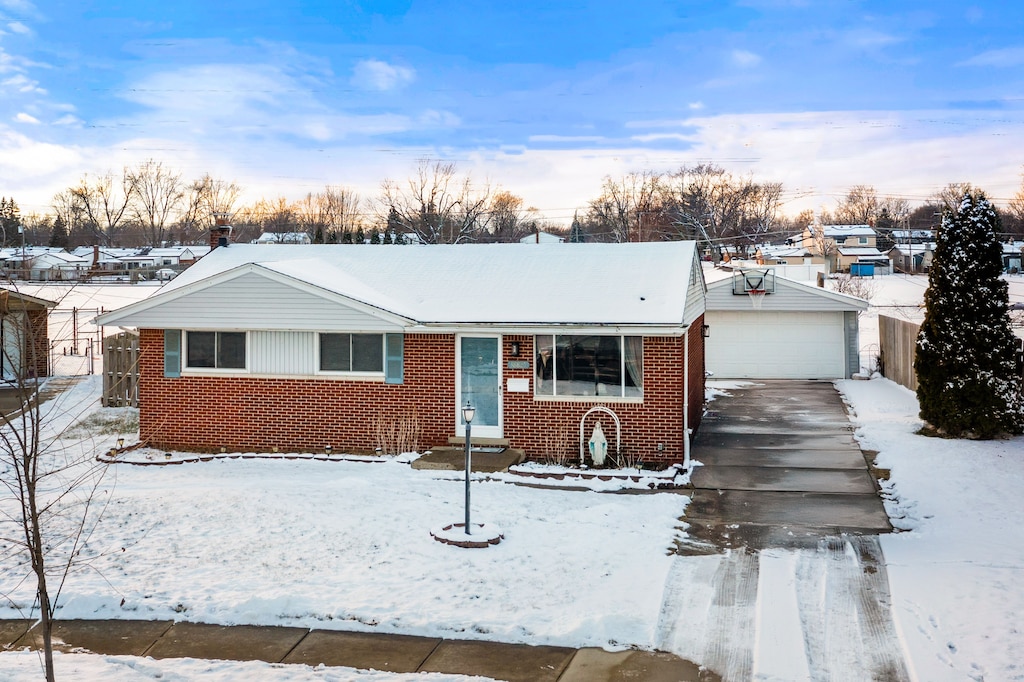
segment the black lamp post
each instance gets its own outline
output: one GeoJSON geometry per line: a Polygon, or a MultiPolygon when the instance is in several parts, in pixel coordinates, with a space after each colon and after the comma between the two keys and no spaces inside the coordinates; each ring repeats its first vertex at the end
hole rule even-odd
{"type": "Polygon", "coordinates": [[[463,407],[462,412],[465,424],[465,520],[464,529],[466,534],[470,535],[470,482],[471,460],[471,424],[475,414],[475,410],[467,400],[466,405],[463,407]]]}

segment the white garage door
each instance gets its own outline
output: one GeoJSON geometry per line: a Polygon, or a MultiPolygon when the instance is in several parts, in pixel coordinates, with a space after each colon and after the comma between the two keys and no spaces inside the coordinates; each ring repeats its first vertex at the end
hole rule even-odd
{"type": "Polygon", "coordinates": [[[710,327],[710,337],[706,342],[706,366],[715,378],[793,378],[816,379],[844,378],[846,373],[843,312],[708,311],[704,319],[710,327]]]}

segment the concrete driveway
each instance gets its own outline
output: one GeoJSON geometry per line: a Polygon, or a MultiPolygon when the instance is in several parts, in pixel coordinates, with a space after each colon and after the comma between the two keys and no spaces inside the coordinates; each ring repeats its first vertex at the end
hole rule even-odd
{"type": "Polygon", "coordinates": [[[892,530],[866,460],[855,440],[844,402],[831,382],[760,380],[742,388],[729,389],[711,402],[693,445],[693,458],[703,464],[692,473],[693,495],[684,520],[691,524],[690,534],[722,548],[741,544],[755,547],[798,546],[822,537],[844,534],[872,535],[892,530]]]}
{"type": "Polygon", "coordinates": [[[877,534],[892,531],[865,457],[855,441],[844,403],[831,382],[797,381],[756,381],[743,388],[730,388],[711,403],[694,444],[693,458],[703,463],[692,474],[691,500],[682,519],[689,525],[678,542],[666,585],[656,635],[656,647],[698,662],[727,680],[776,679],[847,679],[903,682],[910,679],[899,637],[891,615],[891,599],[885,562],[877,534]]]}

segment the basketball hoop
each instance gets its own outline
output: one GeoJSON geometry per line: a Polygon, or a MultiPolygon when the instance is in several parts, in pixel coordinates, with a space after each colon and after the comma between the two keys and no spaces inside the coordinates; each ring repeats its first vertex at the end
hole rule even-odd
{"type": "Polygon", "coordinates": [[[752,305],[755,310],[760,310],[765,296],[767,292],[763,289],[749,289],[747,292],[750,298],[752,305]]]}

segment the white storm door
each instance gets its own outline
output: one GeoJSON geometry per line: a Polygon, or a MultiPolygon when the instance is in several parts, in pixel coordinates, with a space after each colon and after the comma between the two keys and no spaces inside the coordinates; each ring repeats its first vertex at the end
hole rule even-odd
{"type": "Polygon", "coordinates": [[[468,402],[476,409],[472,424],[472,435],[489,438],[502,438],[502,409],[500,336],[458,335],[456,341],[456,436],[465,436],[465,425],[461,408],[468,402]]]}

